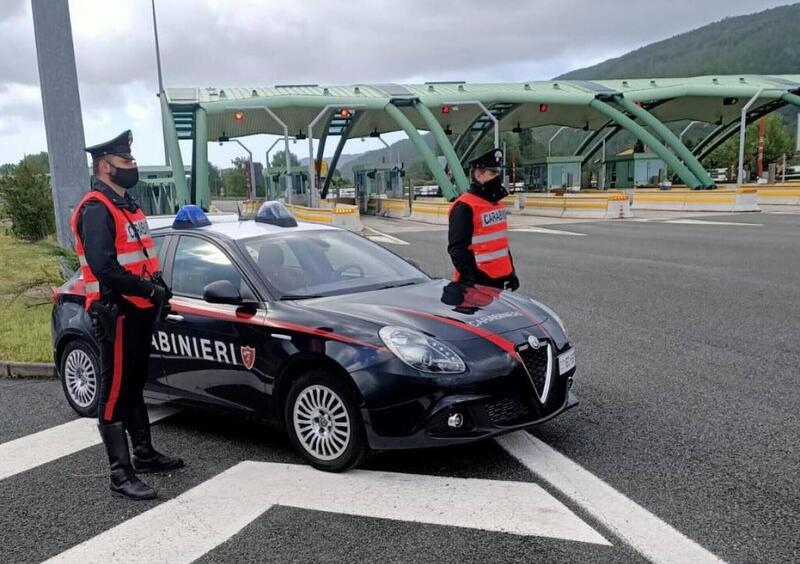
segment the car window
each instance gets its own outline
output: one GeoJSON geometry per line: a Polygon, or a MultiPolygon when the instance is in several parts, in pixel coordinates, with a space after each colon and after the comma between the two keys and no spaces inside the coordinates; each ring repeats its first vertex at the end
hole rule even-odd
{"type": "Polygon", "coordinates": [[[346,231],[329,230],[298,232],[281,236],[265,236],[245,240],[239,243],[253,259],[258,268],[281,297],[290,296],[330,295],[375,289],[391,284],[406,283],[425,280],[427,276],[395,255],[366,239],[346,231]]]}
{"type": "Polygon", "coordinates": [[[162,253],[164,249],[164,245],[166,240],[166,236],[159,236],[153,237],[154,249],[155,255],[159,258],[159,262],[163,264],[164,258],[162,253]]]}
{"type": "Polygon", "coordinates": [[[199,237],[187,236],[180,236],[173,263],[172,278],[172,289],[175,294],[192,297],[202,298],[204,288],[207,284],[220,280],[228,280],[244,294],[244,282],[238,270],[228,257],[217,245],[199,237]]]}

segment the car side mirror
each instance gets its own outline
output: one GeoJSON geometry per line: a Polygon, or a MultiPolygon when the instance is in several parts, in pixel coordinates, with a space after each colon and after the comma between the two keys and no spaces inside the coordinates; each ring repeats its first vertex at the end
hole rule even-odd
{"type": "Polygon", "coordinates": [[[212,303],[238,305],[242,302],[242,298],[238,289],[228,280],[217,280],[205,286],[203,292],[203,299],[207,302],[212,303]]]}

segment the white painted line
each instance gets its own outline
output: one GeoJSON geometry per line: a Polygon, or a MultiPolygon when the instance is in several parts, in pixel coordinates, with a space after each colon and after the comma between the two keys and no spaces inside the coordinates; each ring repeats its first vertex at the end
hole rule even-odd
{"type": "Polygon", "coordinates": [[[511,228],[510,231],[515,232],[522,232],[537,233],[555,235],[584,236],[587,234],[554,229],[550,229],[541,227],[519,227],[517,228],[511,228]]]}
{"type": "Polygon", "coordinates": [[[494,531],[521,535],[540,536],[605,545],[609,542],[542,488],[533,483],[451,478],[358,470],[340,474],[319,472],[307,466],[246,461],[239,464],[177,497],[131,519],[53,558],[48,562],[84,564],[94,562],[109,564],[115,563],[192,562],[229,539],[274,505],[353,515],[494,531]]]}
{"type": "Polygon", "coordinates": [[[368,236],[369,239],[375,242],[392,244],[397,245],[407,245],[410,243],[405,242],[393,237],[387,236],[368,236]]]}
{"type": "MultiPolygon", "coordinates": [[[[82,418],[1,444],[0,445],[0,480],[34,468],[100,443],[101,439],[97,427],[97,418],[82,418]]],[[[174,408],[157,406],[148,408],[151,422],[156,422],[177,412],[174,408]]]]}
{"type": "Polygon", "coordinates": [[[382,242],[399,245],[409,245],[409,243],[405,241],[382,232],[374,228],[369,226],[365,226],[364,228],[375,233],[377,235],[367,235],[368,238],[374,241],[382,242]]]}
{"type": "Polygon", "coordinates": [[[498,438],[498,443],[532,472],[549,483],[608,528],[622,540],[651,561],[659,563],[688,563],[699,564],[724,562],[717,557],[589,472],[579,465],[527,432],[521,431],[498,438]]]}
{"type": "Polygon", "coordinates": [[[763,224],[758,224],[735,222],[713,221],[707,220],[685,219],[676,219],[665,221],[665,223],[674,224],[699,225],[718,225],[741,226],[763,226],[763,224]]]}

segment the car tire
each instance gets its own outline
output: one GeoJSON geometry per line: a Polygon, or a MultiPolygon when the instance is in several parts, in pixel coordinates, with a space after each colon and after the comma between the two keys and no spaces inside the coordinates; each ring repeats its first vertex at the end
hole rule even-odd
{"type": "Polygon", "coordinates": [[[96,417],[99,403],[100,367],[98,356],[92,347],[85,341],[81,339],[76,339],[67,344],[61,357],[59,373],[63,391],[69,404],[74,411],[83,417],[96,417]]]}
{"type": "Polygon", "coordinates": [[[302,375],[291,385],[284,408],[284,424],[294,448],[316,469],[332,472],[343,472],[361,463],[368,451],[363,421],[360,412],[356,395],[341,378],[322,370],[313,370],[302,375]]]}

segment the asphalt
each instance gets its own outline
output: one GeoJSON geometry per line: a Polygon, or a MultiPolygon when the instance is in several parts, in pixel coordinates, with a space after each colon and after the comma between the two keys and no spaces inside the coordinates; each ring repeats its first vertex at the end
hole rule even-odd
{"type": "MultiPolygon", "coordinates": [[[[547,226],[587,235],[581,237],[534,233],[512,233],[512,250],[524,293],[549,304],[564,319],[579,356],[575,387],[581,406],[535,430],[534,434],[696,542],[729,562],[800,561],[800,396],[800,215],[749,214],[712,217],[708,220],[758,224],[746,226],[672,224],[660,221],[583,223],[547,226]]],[[[0,562],[39,562],[181,494],[243,460],[301,463],[277,428],[231,418],[184,412],[160,422],[154,430],[158,447],[186,458],[189,466],[173,474],[148,477],[161,493],[161,500],[134,504],[108,496],[103,448],[93,447],[0,481],[0,562]]],[[[207,562],[304,561],[635,562],[643,558],[546,483],[541,485],[612,542],[612,547],[280,507],[274,507],[200,560],[207,562]]],[[[496,480],[536,481],[535,477],[492,441],[465,447],[379,454],[367,460],[366,469],[496,480]]],[[[0,380],[0,444],[74,419],[55,381],[0,380]]],[[[438,230],[394,233],[411,245],[387,247],[420,263],[431,275],[450,275],[445,232],[438,230]]]]}
{"type": "MultiPolygon", "coordinates": [[[[585,223],[551,228],[583,233],[584,237],[515,232],[510,238],[514,262],[523,283],[520,291],[548,304],[562,316],[577,350],[579,366],[575,389],[582,401],[580,408],[537,429],[533,433],[714,553],[731,562],[798,561],[800,553],[800,317],[800,215],[742,214],[707,218],[716,221],[761,225],[686,225],[658,221],[585,223]]],[[[399,235],[412,245],[394,248],[425,266],[432,275],[448,276],[445,232],[418,232],[399,235]]]]}

